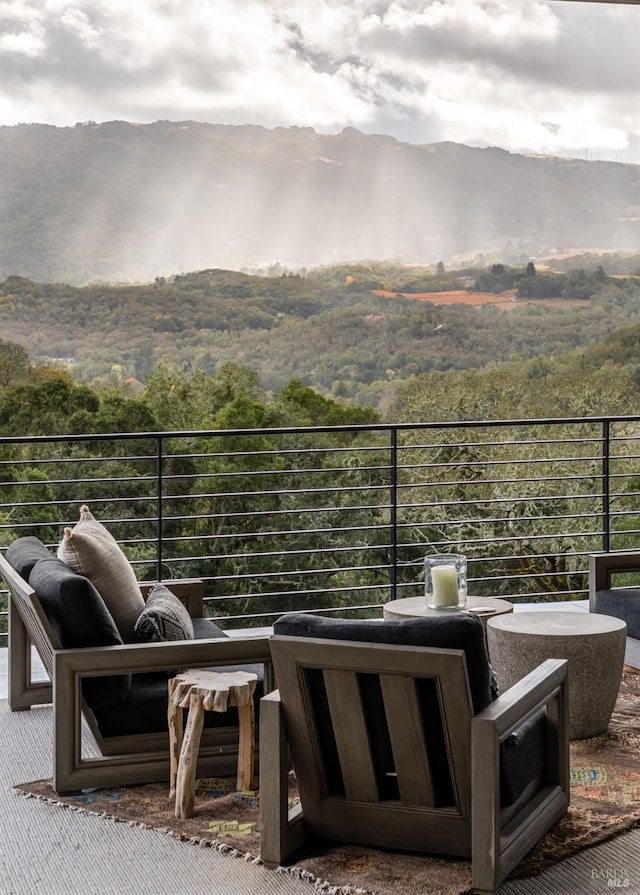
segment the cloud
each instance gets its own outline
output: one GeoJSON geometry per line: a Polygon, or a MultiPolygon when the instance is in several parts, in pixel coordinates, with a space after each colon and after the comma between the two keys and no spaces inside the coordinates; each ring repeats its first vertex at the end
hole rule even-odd
{"type": "Polygon", "coordinates": [[[65,125],[85,120],[204,120],[218,123],[311,126],[326,132],[353,125],[367,132],[385,132],[415,143],[449,139],[476,145],[495,144],[509,149],[551,152],[590,151],[595,155],[623,156],[637,150],[640,127],[638,45],[640,37],[640,9],[609,4],[495,0],[230,0],[0,0],[0,124],[34,121],[65,125]]]}

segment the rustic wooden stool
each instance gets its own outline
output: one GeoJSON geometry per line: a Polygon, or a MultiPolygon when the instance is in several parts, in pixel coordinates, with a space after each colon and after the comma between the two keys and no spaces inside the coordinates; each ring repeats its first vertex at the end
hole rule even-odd
{"type": "Polygon", "coordinates": [[[251,788],[253,776],[255,726],[253,696],[257,681],[257,674],[242,671],[228,672],[216,672],[195,669],[182,672],[168,681],[168,713],[170,756],[170,797],[175,797],[175,817],[186,818],[194,814],[196,769],[205,710],[223,712],[230,706],[238,707],[239,725],[239,738],[237,776],[237,789],[241,791],[251,788]],[[183,722],[181,709],[189,707],[186,730],[183,741],[183,722]]]}

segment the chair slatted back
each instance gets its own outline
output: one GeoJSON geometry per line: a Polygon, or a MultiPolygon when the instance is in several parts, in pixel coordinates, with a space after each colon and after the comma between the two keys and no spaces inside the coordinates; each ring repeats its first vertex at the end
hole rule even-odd
{"type": "Polygon", "coordinates": [[[464,653],[458,650],[441,649],[275,635],[270,639],[271,653],[306,824],[315,835],[355,843],[469,856],[471,848],[471,719],[473,713],[464,653]]]}

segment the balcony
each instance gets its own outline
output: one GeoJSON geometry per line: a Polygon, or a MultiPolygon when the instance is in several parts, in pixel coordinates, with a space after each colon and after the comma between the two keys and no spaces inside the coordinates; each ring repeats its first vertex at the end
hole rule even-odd
{"type": "MultiPolygon", "coordinates": [[[[470,593],[512,600],[519,612],[543,603],[551,608],[567,603],[584,612],[588,553],[634,547],[640,531],[640,484],[639,416],[364,426],[0,439],[0,547],[5,548],[15,537],[34,533],[53,548],[66,525],[73,525],[83,502],[117,536],[141,580],[198,575],[205,581],[207,614],[228,629],[268,626],[282,612],[301,609],[336,615],[378,616],[385,601],[421,594],[424,553],[455,550],[468,555],[470,593]]],[[[309,883],[255,869],[206,849],[193,849],[120,824],[110,825],[9,795],[0,801],[8,833],[3,860],[16,894],[44,890],[123,892],[124,874],[138,893],[163,891],[170,862],[172,880],[181,879],[180,893],[200,892],[212,877],[225,880],[224,895],[260,890],[304,895],[309,883]],[[98,879],[113,862],[110,882],[99,888],[98,879]],[[119,860],[135,853],[135,862],[119,860]]],[[[539,892],[600,892],[604,884],[592,871],[625,867],[634,881],[640,879],[636,831],[558,865],[540,877],[504,883],[500,895],[534,895],[539,892]]],[[[49,775],[51,713],[47,707],[11,716],[3,741],[5,791],[16,781],[49,775]]],[[[2,608],[2,646],[6,646],[6,603],[2,608]]],[[[0,698],[6,698],[6,680],[0,668],[0,698]]]]}

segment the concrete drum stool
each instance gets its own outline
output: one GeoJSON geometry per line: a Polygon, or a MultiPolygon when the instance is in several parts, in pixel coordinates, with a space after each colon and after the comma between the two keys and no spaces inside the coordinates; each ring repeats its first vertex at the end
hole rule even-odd
{"type": "Polygon", "coordinates": [[[175,796],[175,816],[181,818],[190,817],[194,812],[196,770],[200,740],[204,722],[204,710],[226,712],[229,705],[238,707],[239,732],[237,788],[240,792],[252,787],[253,773],[255,725],[253,699],[257,681],[257,674],[242,671],[228,672],[215,672],[204,670],[188,670],[170,679],[168,683],[168,709],[170,760],[170,797],[175,796]],[[186,731],[183,739],[182,708],[189,708],[186,731]]]}
{"type": "Polygon", "coordinates": [[[496,672],[501,691],[505,691],[547,658],[568,659],[569,725],[569,739],[583,739],[606,732],[619,690],[626,646],[626,625],[623,621],[609,616],[578,611],[525,611],[488,619],[487,636],[491,662],[496,672]]]}

